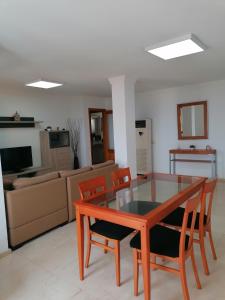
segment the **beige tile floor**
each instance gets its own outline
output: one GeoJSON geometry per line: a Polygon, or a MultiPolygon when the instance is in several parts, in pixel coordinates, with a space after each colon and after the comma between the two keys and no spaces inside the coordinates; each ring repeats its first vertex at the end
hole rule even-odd
{"type": "MultiPolygon", "coordinates": [[[[86,273],[86,279],[82,282],[79,281],[77,258],[75,224],[74,222],[57,229],[29,243],[0,260],[0,300],[70,300],[94,300],[143,299],[143,286],[140,279],[140,296],[136,298],[133,294],[132,269],[132,260],[131,251],[129,247],[129,238],[122,242],[121,248],[121,264],[122,284],[120,288],[116,287],[114,275],[114,257],[110,254],[104,255],[101,249],[93,249],[90,266],[86,273]]],[[[217,187],[213,212],[213,231],[218,258],[217,262],[213,260],[210,252],[209,243],[207,243],[207,255],[211,273],[209,277],[203,274],[201,260],[198,245],[195,246],[195,250],[197,262],[203,289],[199,290],[196,289],[190,261],[187,261],[187,265],[188,283],[191,299],[208,300],[220,300],[225,299],[225,183],[219,183],[217,187]]],[[[170,274],[160,271],[152,272],[152,300],[178,300],[182,299],[181,287],[179,279],[170,274]]]]}

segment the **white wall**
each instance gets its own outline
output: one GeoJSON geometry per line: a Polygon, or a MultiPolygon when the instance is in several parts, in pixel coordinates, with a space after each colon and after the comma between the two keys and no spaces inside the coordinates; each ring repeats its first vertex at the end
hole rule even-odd
{"type": "MultiPolygon", "coordinates": [[[[174,148],[186,148],[193,144],[198,148],[204,148],[208,144],[217,150],[218,158],[218,178],[225,178],[225,80],[221,81],[211,82],[197,85],[192,85],[149,92],[145,93],[136,94],[136,119],[140,119],[150,117],[153,122],[153,138],[154,170],[160,172],[169,172],[169,165],[168,161],[169,157],[168,150],[174,148]],[[209,138],[208,140],[199,140],[179,141],[177,137],[177,112],[176,105],[179,103],[197,101],[199,100],[208,100],[208,116],[209,138]]],[[[176,173],[184,174],[205,175],[210,177],[210,166],[207,164],[188,164],[180,163],[176,173]]]]}
{"type": "Polygon", "coordinates": [[[12,116],[17,110],[21,116],[28,117],[33,117],[37,120],[44,121],[38,128],[20,128],[0,129],[0,148],[30,145],[32,146],[33,161],[34,166],[41,166],[40,148],[39,131],[47,126],[65,128],[67,118],[69,117],[81,120],[82,127],[81,132],[81,140],[80,159],[81,165],[86,165],[90,163],[89,144],[89,134],[88,111],[89,107],[111,108],[111,99],[107,98],[103,98],[82,96],[67,96],[67,97],[60,95],[50,93],[48,91],[30,90],[8,90],[0,92],[0,108],[1,116],[12,116]]]}
{"type": "Polygon", "coordinates": [[[1,159],[0,161],[0,255],[8,250],[8,247],[7,233],[6,224],[5,207],[4,201],[4,198],[2,180],[2,176],[1,163],[1,159]]]}

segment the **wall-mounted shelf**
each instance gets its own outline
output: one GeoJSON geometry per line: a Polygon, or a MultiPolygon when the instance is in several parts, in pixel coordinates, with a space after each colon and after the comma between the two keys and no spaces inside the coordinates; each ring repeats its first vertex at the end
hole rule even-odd
{"type": "Polygon", "coordinates": [[[34,128],[36,124],[39,124],[43,122],[44,121],[35,121],[33,117],[21,117],[20,121],[14,121],[14,118],[12,117],[0,117],[0,128],[34,128]]]}

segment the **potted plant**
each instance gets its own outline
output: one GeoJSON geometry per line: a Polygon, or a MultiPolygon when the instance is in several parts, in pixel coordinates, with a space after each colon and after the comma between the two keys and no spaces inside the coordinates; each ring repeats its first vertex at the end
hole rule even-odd
{"type": "Polygon", "coordinates": [[[77,120],[69,118],[67,120],[67,126],[70,133],[70,141],[72,150],[74,154],[74,169],[78,169],[79,167],[79,160],[78,156],[80,137],[80,120],[77,120]]]}

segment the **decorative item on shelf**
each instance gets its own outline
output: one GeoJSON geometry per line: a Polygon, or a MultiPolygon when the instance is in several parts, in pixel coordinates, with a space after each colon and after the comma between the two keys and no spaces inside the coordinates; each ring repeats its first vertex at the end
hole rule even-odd
{"type": "Polygon", "coordinates": [[[16,110],[16,112],[13,116],[14,121],[18,122],[22,119],[21,118],[18,112],[16,110]]]}
{"type": "Polygon", "coordinates": [[[194,149],[193,150],[197,147],[194,145],[190,145],[190,149],[194,149]]]}
{"type": "Polygon", "coordinates": [[[59,131],[60,129],[60,127],[57,127],[56,130],[59,131]]]}
{"type": "Polygon", "coordinates": [[[211,150],[213,148],[209,145],[206,145],[206,150],[211,150]]]}
{"type": "Polygon", "coordinates": [[[69,118],[67,120],[67,126],[69,130],[70,134],[70,137],[71,147],[73,151],[74,155],[74,169],[78,169],[79,167],[79,161],[78,154],[80,138],[80,131],[81,127],[80,120],[76,120],[69,118]]]}
{"type": "Polygon", "coordinates": [[[45,130],[46,131],[51,131],[52,129],[52,127],[51,126],[47,126],[45,130]]]}

